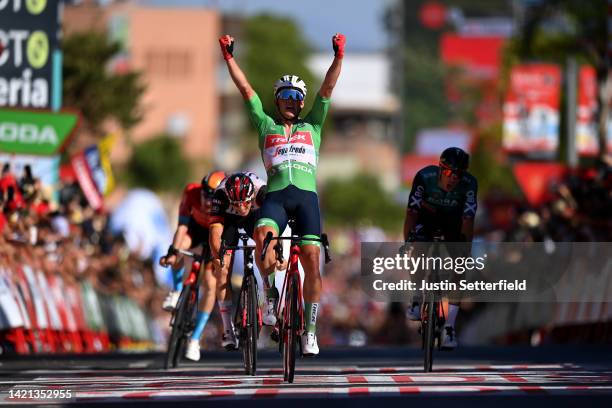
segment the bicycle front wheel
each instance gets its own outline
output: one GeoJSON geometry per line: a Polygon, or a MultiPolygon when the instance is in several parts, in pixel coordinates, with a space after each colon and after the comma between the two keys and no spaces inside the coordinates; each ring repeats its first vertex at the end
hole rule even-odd
{"type": "Polygon", "coordinates": [[[182,336],[179,337],[175,355],[174,354],[173,367],[177,368],[185,352],[190,333],[195,329],[195,321],[197,309],[199,291],[197,286],[195,287],[189,286],[189,291],[186,297],[186,303],[185,312],[183,317],[181,330],[182,336]]]}
{"type": "Polygon", "coordinates": [[[183,336],[183,328],[187,309],[187,305],[190,293],[190,286],[188,286],[183,288],[172,317],[171,326],[172,327],[168,345],[164,367],[167,369],[176,367],[176,357],[179,352],[180,340],[183,336]]]}
{"type": "Polygon", "coordinates": [[[423,322],[424,327],[423,332],[424,340],[423,338],[424,352],[424,372],[432,372],[434,342],[435,340],[435,331],[437,323],[437,314],[436,301],[431,300],[426,303],[426,318],[423,322]]]}
{"type": "Polygon", "coordinates": [[[292,383],[294,380],[295,366],[295,362],[297,350],[297,342],[299,339],[299,327],[298,304],[300,300],[298,297],[298,287],[299,283],[297,274],[294,274],[289,282],[289,286],[287,290],[287,300],[285,304],[287,317],[283,325],[283,361],[284,377],[285,381],[292,383]]]}
{"type": "Polygon", "coordinates": [[[243,358],[246,374],[251,375],[255,375],[256,371],[257,357],[258,320],[257,308],[258,310],[257,288],[254,276],[250,275],[245,278],[246,282],[243,294],[244,298],[243,306],[246,310],[246,316],[244,313],[242,318],[247,320],[243,326],[241,332],[243,358]]]}

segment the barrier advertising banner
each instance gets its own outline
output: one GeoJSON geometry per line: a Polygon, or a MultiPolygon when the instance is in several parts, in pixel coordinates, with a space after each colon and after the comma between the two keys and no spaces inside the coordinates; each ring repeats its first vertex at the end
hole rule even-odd
{"type": "Polygon", "coordinates": [[[559,143],[559,117],[561,72],[558,66],[547,64],[531,64],[527,65],[517,65],[512,69],[510,83],[504,105],[503,148],[510,153],[541,154],[553,155],[557,150],[559,143]]]}
{"type": "MultiPolygon", "coordinates": [[[[597,82],[595,69],[591,66],[580,66],[578,81],[577,122],[576,120],[576,149],[579,155],[586,156],[594,156],[598,154],[599,150],[597,116],[597,82]]],[[[607,135],[607,151],[612,154],[612,124],[608,118],[607,135]]]]}
{"type": "Polygon", "coordinates": [[[55,56],[59,53],[58,33],[60,29],[58,14],[59,1],[35,1],[5,0],[0,2],[0,46],[3,50],[0,54],[0,107],[29,108],[51,109],[54,95],[62,90],[54,88],[54,77],[61,74],[61,64],[54,63],[55,56]]]}

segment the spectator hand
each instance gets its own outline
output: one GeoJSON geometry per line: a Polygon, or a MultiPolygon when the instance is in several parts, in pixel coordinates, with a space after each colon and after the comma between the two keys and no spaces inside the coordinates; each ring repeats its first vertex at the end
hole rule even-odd
{"type": "Polygon", "coordinates": [[[234,38],[229,35],[225,35],[219,38],[219,42],[223,56],[223,57],[226,61],[231,59],[233,58],[234,38]]]}
{"type": "Polygon", "coordinates": [[[332,38],[332,42],[333,48],[335,55],[336,58],[343,58],[346,39],[344,35],[340,33],[336,33],[332,38]]]}

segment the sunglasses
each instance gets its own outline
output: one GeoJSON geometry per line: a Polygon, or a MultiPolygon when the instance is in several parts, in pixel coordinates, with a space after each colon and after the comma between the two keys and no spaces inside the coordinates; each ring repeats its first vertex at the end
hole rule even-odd
{"type": "Polygon", "coordinates": [[[291,88],[287,88],[280,90],[277,94],[277,99],[289,100],[302,101],[304,100],[304,95],[299,90],[291,88]]]}
{"type": "Polygon", "coordinates": [[[252,201],[252,199],[248,199],[250,200],[238,201],[234,201],[230,200],[229,202],[231,206],[236,207],[245,207],[249,205],[252,201]]]}
{"type": "Polygon", "coordinates": [[[440,169],[442,174],[447,177],[451,177],[454,173],[457,177],[461,177],[463,174],[463,170],[457,169],[447,166],[443,164],[440,164],[440,169]]]}

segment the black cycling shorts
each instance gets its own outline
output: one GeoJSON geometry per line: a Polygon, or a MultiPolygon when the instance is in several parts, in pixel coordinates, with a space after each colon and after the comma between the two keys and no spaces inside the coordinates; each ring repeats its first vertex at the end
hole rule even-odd
{"type": "Polygon", "coordinates": [[[191,219],[188,225],[187,233],[191,239],[192,243],[191,244],[191,248],[194,248],[202,244],[206,249],[209,244],[209,229],[203,227],[195,221],[191,219]]]}
{"type": "Polygon", "coordinates": [[[228,246],[237,246],[239,239],[239,229],[243,229],[249,237],[253,238],[253,234],[256,220],[258,220],[260,216],[260,209],[258,209],[249,213],[246,217],[242,217],[235,215],[226,215],[223,224],[223,229],[222,238],[228,246]]]}
{"type": "MultiPolygon", "coordinates": [[[[282,233],[287,226],[289,218],[294,218],[296,222],[293,234],[309,238],[320,238],[321,232],[321,225],[319,203],[317,194],[313,192],[299,189],[293,185],[290,185],[284,189],[267,193],[261,209],[260,217],[255,227],[266,226],[271,226],[276,229],[277,234],[282,233]]],[[[316,241],[310,242],[304,239],[303,244],[319,244],[316,241]]]]}

